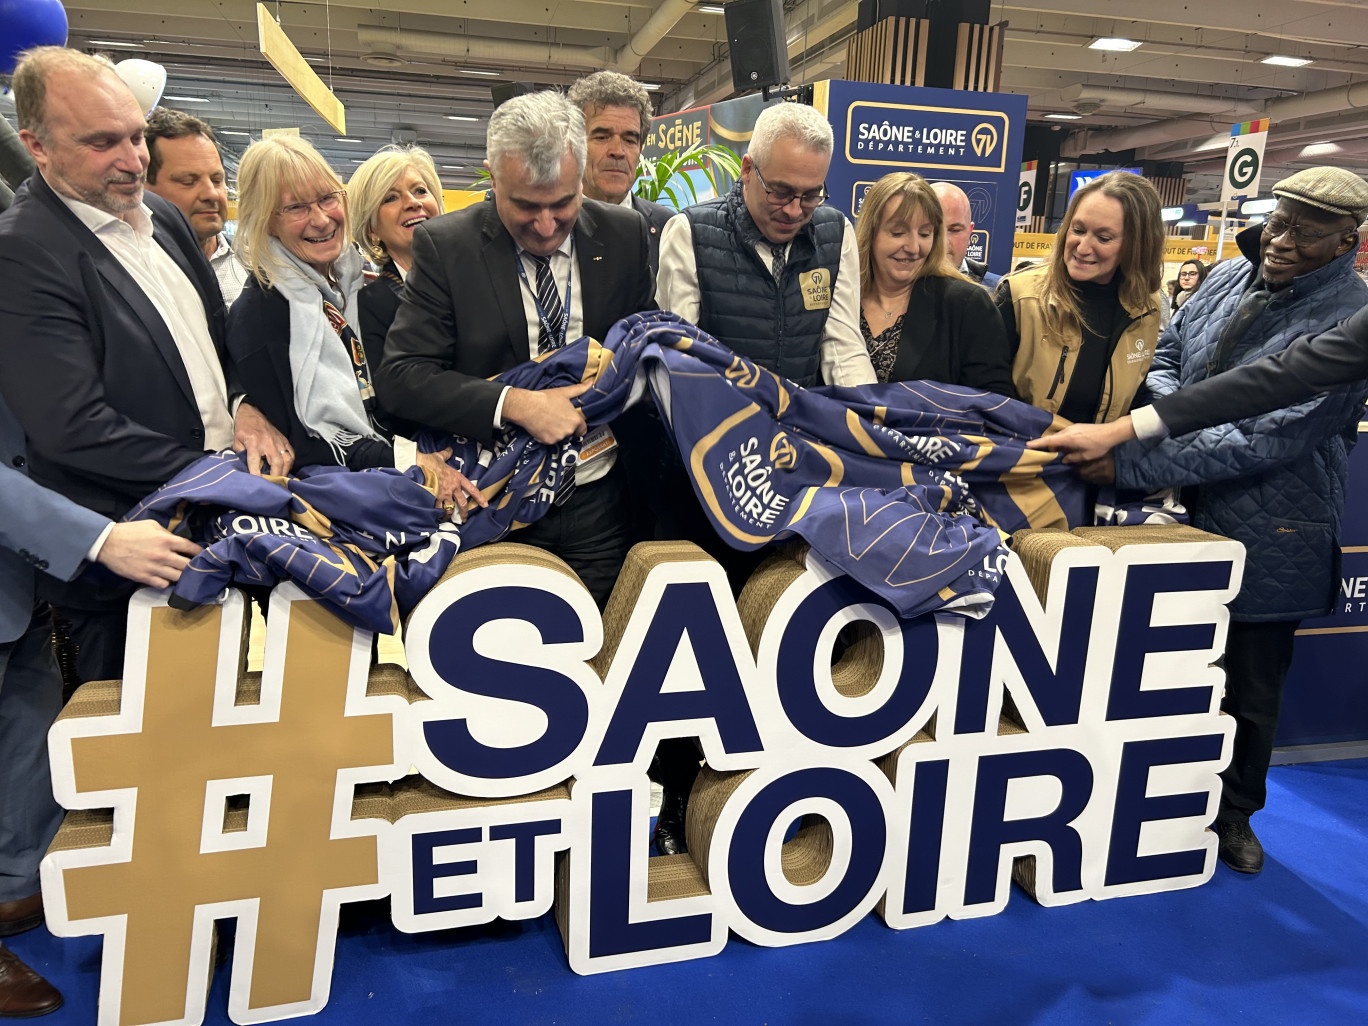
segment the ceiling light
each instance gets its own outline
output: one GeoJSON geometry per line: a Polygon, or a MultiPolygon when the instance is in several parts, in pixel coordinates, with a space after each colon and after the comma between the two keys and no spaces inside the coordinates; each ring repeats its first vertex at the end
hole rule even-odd
{"type": "Polygon", "coordinates": [[[360,164],[365,163],[367,158],[352,158],[352,163],[360,164]]]}
{"type": "Polygon", "coordinates": [[[1043,118],[1057,120],[1077,120],[1083,116],[1076,113],[1059,112],[1045,114],[1043,118]]]}
{"type": "Polygon", "coordinates": [[[475,69],[456,69],[458,73],[467,75],[499,77],[503,72],[475,69]]]}
{"type": "Polygon", "coordinates": [[[1128,52],[1137,49],[1143,42],[1121,37],[1099,37],[1088,44],[1088,48],[1105,51],[1128,52]]]}
{"type": "Polygon", "coordinates": [[[460,121],[473,122],[478,120],[478,118],[474,116],[462,115],[446,115],[445,118],[449,120],[460,121]]]}
{"type": "Polygon", "coordinates": [[[209,99],[205,98],[182,96],[163,95],[161,99],[184,103],[211,103],[209,99]]]}
{"type": "Polygon", "coordinates": [[[722,4],[705,3],[695,5],[695,11],[699,13],[716,14],[724,14],[725,10],[722,4]]]}
{"type": "Polygon", "coordinates": [[[345,143],[360,143],[364,141],[362,139],[350,137],[336,137],[334,141],[345,143]]]}
{"type": "Polygon", "coordinates": [[[251,137],[251,133],[244,131],[219,129],[217,133],[219,135],[249,137],[251,137]]]}
{"type": "Polygon", "coordinates": [[[122,41],[104,40],[98,40],[92,39],[88,41],[89,45],[94,46],[137,49],[141,49],[145,48],[142,43],[122,41]]]}
{"type": "Polygon", "coordinates": [[[1198,222],[1191,220],[1179,220],[1176,226],[1180,228],[1187,228],[1196,226],[1198,222]]]}
{"type": "Polygon", "coordinates": [[[322,64],[327,63],[327,58],[319,56],[304,56],[304,61],[311,63],[322,64]]]}
{"type": "Polygon", "coordinates": [[[448,170],[465,170],[465,167],[462,165],[440,165],[441,169],[448,170]]]}
{"type": "Polygon", "coordinates": [[[656,91],[661,88],[661,84],[659,83],[640,82],[639,84],[648,91],[656,91]]]}
{"type": "Polygon", "coordinates": [[[1311,64],[1313,60],[1282,55],[1269,55],[1261,60],[1260,63],[1279,66],[1298,68],[1311,64]]]}

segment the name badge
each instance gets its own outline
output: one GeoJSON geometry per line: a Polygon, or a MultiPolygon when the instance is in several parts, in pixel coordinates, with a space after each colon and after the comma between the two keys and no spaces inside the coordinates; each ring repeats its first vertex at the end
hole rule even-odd
{"type": "Polygon", "coordinates": [[[805,310],[829,309],[831,302],[831,285],[833,276],[827,268],[817,268],[810,271],[800,273],[799,282],[805,310]]]}
{"type": "Polygon", "coordinates": [[[611,451],[616,448],[616,439],[609,425],[602,425],[585,436],[580,446],[579,462],[584,463],[611,451]]]}

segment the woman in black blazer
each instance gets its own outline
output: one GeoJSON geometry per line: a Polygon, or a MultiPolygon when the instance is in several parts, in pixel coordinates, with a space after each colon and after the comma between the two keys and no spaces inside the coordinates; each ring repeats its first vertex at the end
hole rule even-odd
{"type": "Polygon", "coordinates": [[[378,365],[386,333],[396,313],[405,278],[412,263],[412,236],[416,226],[444,212],[440,181],[432,157],[422,148],[389,146],[381,149],[356,169],[347,186],[352,236],[363,252],[379,270],[378,276],[359,291],[358,303],[362,340],[373,365],[378,365]]]}
{"type": "Polygon", "coordinates": [[[937,196],[928,183],[915,173],[899,172],[884,176],[865,193],[857,221],[856,236],[860,255],[862,307],[861,328],[879,382],[926,379],[989,391],[1016,398],[1011,375],[1011,358],[1002,321],[987,291],[946,262],[944,216],[937,196]]]}

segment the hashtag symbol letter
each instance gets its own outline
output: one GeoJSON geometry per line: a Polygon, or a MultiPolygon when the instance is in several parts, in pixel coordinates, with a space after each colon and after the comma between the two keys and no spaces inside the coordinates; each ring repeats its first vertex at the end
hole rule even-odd
{"type": "Polygon", "coordinates": [[[44,896],[54,934],[105,933],[100,1002],[101,1023],[201,1022],[204,1014],[214,918],[238,917],[238,932],[229,1002],[230,1017],[243,1023],[318,1011],[327,1001],[340,903],[382,896],[373,828],[350,825],[353,784],[395,778],[392,719],[383,700],[364,697],[370,634],[353,630],[289,584],[273,593],[260,695],[244,674],[244,600],[234,591],[223,605],[179,613],[147,589],[132,599],[124,684],[87,685],[54,727],[49,740],[55,792],[67,808],[116,808],[109,843],[72,836],[71,822],[91,813],[72,814],[43,865],[44,896]],[[91,700],[118,700],[116,716],[91,700]]]}

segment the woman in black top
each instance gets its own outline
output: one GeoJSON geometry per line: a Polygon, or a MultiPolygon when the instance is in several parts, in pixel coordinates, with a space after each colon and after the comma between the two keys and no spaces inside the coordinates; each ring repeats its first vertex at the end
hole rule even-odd
{"type": "Polygon", "coordinates": [[[899,172],[884,176],[866,192],[857,221],[856,236],[860,255],[862,308],[861,329],[879,382],[929,379],[1016,397],[1010,374],[1010,357],[1001,321],[987,292],[946,262],[944,219],[939,200],[927,182],[915,173],[899,172]]]}
{"type": "Polygon", "coordinates": [[[432,157],[420,147],[384,147],[357,168],[347,186],[353,238],[379,270],[377,278],[362,288],[358,300],[361,335],[373,363],[378,363],[384,339],[397,310],[405,276],[412,263],[412,234],[418,226],[444,212],[440,182],[432,157]]]}
{"type": "Polygon", "coordinates": [[[252,275],[228,317],[227,346],[251,400],[286,434],[296,455],[295,466],[339,465],[354,469],[419,465],[429,482],[435,482],[438,503],[450,514],[475,487],[443,461],[448,454],[417,454],[412,442],[398,444],[378,413],[371,383],[371,360],[352,326],[357,323],[357,296],[362,283],[362,258],[348,238],[346,192],[329,166],[308,142],[296,137],[272,137],[249,145],[239,165],[238,253],[252,275]]]}

